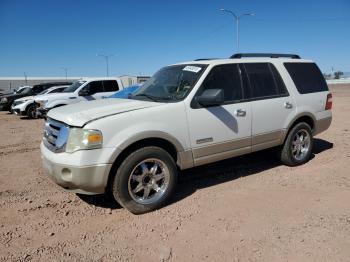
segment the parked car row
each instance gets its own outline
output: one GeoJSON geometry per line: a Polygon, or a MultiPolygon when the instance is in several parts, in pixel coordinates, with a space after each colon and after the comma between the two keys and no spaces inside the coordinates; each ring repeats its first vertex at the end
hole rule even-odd
{"type": "Polygon", "coordinates": [[[2,95],[0,98],[0,110],[6,110],[11,111],[11,107],[14,101],[20,98],[26,97],[29,96],[34,96],[51,87],[59,85],[69,85],[73,83],[69,82],[53,82],[51,83],[45,83],[32,86],[33,87],[29,86],[24,87],[19,90],[9,94],[2,95]]]}
{"type": "Polygon", "coordinates": [[[0,99],[0,105],[2,110],[8,110],[17,115],[26,116],[30,118],[45,117],[48,111],[55,108],[83,101],[88,101],[106,98],[112,95],[117,98],[127,97],[129,93],[136,90],[140,85],[136,85],[129,88],[125,88],[122,82],[119,78],[84,78],[73,83],[69,82],[63,82],[47,83],[33,86],[33,87],[28,86],[18,89],[13,93],[1,96],[0,99]],[[123,93],[118,94],[118,91],[123,91],[123,93]]]}
{"type": "Polygon", "coordinates": [[[40,96],[47,94],[59,93],[64,91],[69,85],[60,85],[58,86],[54,86],[44,90],[35,96],[28,96],[18,99],[17,99],[12,103],[11,108],[11,112],[16,114],[18,115],[27,116],[30,118],[35,118],[36,116],[36,111],[37,105],[34,100],[40,98],[40,96]]]}
{"type": "MultiPolygon", "coordinates": [[[[13,93],[15,94],[19,92],[23,89],[27,87],[33,87],[31,86],[21,86],[16,89],[14,89],[13,93]]],[[[7,94],[12,94],[12,92],[8,93],[4,93],[4,90],[2,89],[0,89],[0,96],[7,94]]]]}
{"type": "Polygon", "coordinates": [[[161,69],[150,79],[130,95],[126,93],[129,99],[99,99],[123,88],[118,79],[110,80],[93,79],[78,81],[66,89],[65,93],[57,94],[47,94],[35,100],[40,106],[39,111],[47,116],[41,148],[43,166],[52,180],[65,189],[76,193],[89,194],[109,193],[121,206],[136,214],[145,213],[159,208],[167,202],[174,192],[178,175],[178,171],[269,148],[276,147],[281,163],[290,166],[297,166],[305,163],[311,158],[314,136],[329,128],[332,118],[332,96],[320,70],[313,61],[302,59],[296,55],[274,54],[237,54],[228,59],[203,59],[167,66],[161,69]]]}

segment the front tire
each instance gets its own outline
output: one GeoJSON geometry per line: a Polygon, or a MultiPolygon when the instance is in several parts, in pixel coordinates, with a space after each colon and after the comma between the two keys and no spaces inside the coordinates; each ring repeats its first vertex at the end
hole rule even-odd
{"type": "Polygon", "coordinates": [[[26,115],[30,118],[36,118],[36,108],[35,104],[30,104],[27,109],[26,111],[26,115]]]}
{"type": "Polygon", "coordinates": [[[295,125],[289,132],[280,152],[280,158],[282,163],[288,166],[294,166],[301,165],[309,161],[310,159],[313,148],[313,138],[312,131],[309,125],[303,122],[302,122],[295,125]]]}
{"type": "Polygon", "coordinates": [[[141,214],[155,210],[163,206],[170,198],[175,188],[177,181],[177,168],[173,158],[172,158],[168,152],[161,148],[152,146],[139,149],[130,154],[121,164],[116,173],[112,183],[112,192],[116,201],[131,212],[135,214],[141,214]]]}

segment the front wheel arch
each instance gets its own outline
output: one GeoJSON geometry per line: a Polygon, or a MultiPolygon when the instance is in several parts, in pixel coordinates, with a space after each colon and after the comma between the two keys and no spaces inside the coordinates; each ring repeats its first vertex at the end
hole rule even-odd
{"type": "Polygon", "coordinates": [[[35,102],[31,103],[26,106],[25,113],[28,117],[33,118],[35,117],[31,115],[29,115],[29,110],[34,107],[35,110],[35,103],[33,103],[35,102]]]}
{"type": "Polygon", "coordinates": [[[140,140],[133,143],[127,146],[117,157],[113,162],[113,164],[109,174],[107,182],[106,189],[107,194],[111,195],[111,184],[117,171],[117,170],[122,162],[133,152],[144,147],[151,146],[153,146],[161,148],[168,152],[173,159],[176,164],[177,160],[177,150],[175,146],[170,142],[167,140],[161,138],[157,138],[156,137],[152,138],[149,138],[140,140]]]}
{"type": "Polygon", "coordinates": [[[151,146],[147,146],[136,150],[126,157],[116,171],[111,184],[111,192],[113,197],[118,203],[131,212],[135,214],[141,214],[155,210],[163,206],[171,197],[175,189],[177,181],[178,171],[174,160],[169,153],[160,147],[151,146]],[[156,169],[150,168],[148,163],[153,161],[158,162],[156,169]],[[138,170],[136,169],[141,163],[148,166],[145,166],[145,172],[143,168],[138,170]],[[136,196],[135,194],[141,191],[141,196],[136,196]],[[137,180],[135,189],[131,184],[136,182],[137,180]],[[157,166],[160,162],[164,169],[157,166]],[[137,177],[133,180],[129,180],[133,177],[137,177]],[[157,177],[163,174],[163,176],[158,178],[157,177]],[[160,190],[161,186],[164,191],[160,190]],[[147,177],[147,181],[143,179],[147,177]],[[155,173],[157,169],[159,172],[155,173]]]}

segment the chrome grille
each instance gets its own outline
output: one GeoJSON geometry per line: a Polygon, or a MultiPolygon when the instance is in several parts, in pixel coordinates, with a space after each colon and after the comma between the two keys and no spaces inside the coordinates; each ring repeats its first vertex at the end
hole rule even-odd
{"type": "Polygon", "coordinates": [[[63,152],[68,138],[69,132],[69,127],[64,124],[57,121],[55,121],[51,119],[47,119],[44,129],[44,134],[43,141],[46,147],[50,150],[54,152],[63,152]]]}

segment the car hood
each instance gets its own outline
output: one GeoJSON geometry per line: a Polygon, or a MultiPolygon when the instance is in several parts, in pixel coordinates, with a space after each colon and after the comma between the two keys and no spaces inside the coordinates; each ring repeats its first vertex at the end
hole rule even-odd
{"type": "Polygon", "coordinates": [[[33,100],[34,98],[34,96],[27,96],[25,97],[21,97],[23,98],[16,99],[16,101],[22,101],[33,100]]]}
{"type": "Polygon", "coordinates": [[[1,93],[0,98],[5,96],[12,95],[15,93],[11,92],[9,93],[1,93]]]}
{"type": "Polygon", "coordinates": [[[63,99],[68,99],[72,97],[76,98],[76,95],[73,93],[53,93],[49,94],[46,94],[38,96],[35,97],[35,101],[39,101],[47,100],[49,101],[63,99]]]}
{"type": "Polygon", "coordinates": [[[124,113],[150,107],[159,106],[163,104],[154,102],[137,100],[125,99],[113,99],[106,99],[90,101],[86,101],[73,104],[56,108],[49,111],[48,117],[53,119],[67,124],[73,126],[82,127],[88,122],[113,115],[124,113]]]}
{"type": "Polygon", "coordinates": [[[13,100],[27,96],[29,95],[27,94],[28,95],[20,94],[15,94],[11,93],[13,94],[2,95],[1,98],[5,98],[5,97],[10,100],[13,100]]]}

